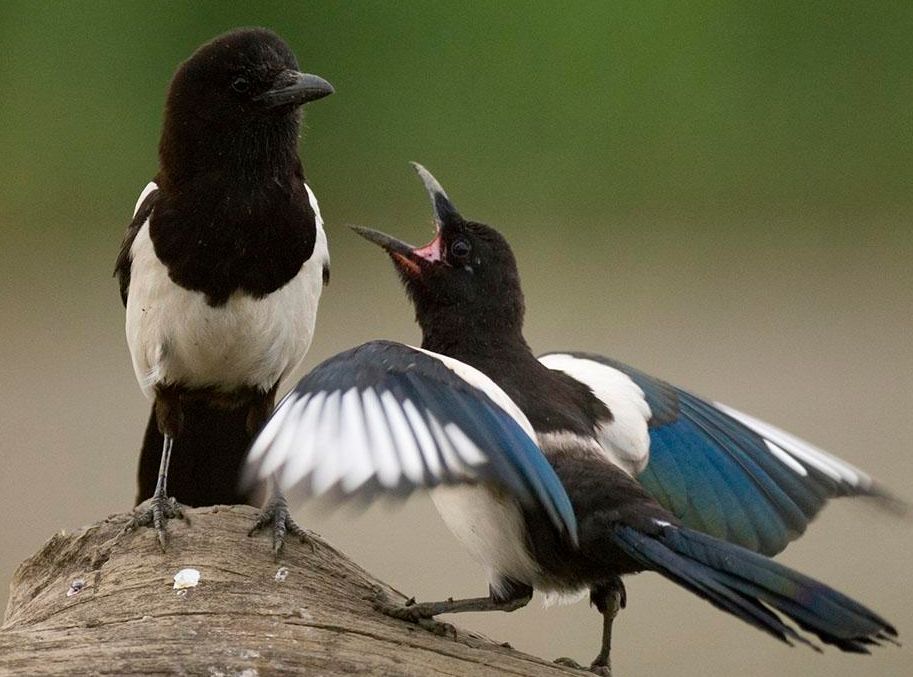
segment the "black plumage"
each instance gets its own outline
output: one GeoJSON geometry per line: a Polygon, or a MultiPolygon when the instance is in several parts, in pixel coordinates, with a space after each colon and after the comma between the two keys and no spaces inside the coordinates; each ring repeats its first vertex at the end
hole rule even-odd
{"type": "MultiPolygon", "coordinates": [[[[409,621],[451,611],[511,609],[528,600],[527,587],[564,591],[590,588],[591,599],[604,616],[603,648],[591,668],[608,674],[612,619],[625,600],[619,576],[653,569],[717,606],[783,641],[807,641],[778,614],[845,652],[866,652],[870,646],[897,636],[895,628],[875,613],[826,586],[739,545],[774,554],[800,534],[828,497],[849,494],[886,496],[864,473],[822,452],[807,449],[767,424],[742,423],[742,416],[600,355],[569,353],[535,359],[522,334],[524,303],[515,260],[506,239],[489,226],[462,218],[432,175],[417,165],[434,205],[437,235],[427,246],[415,248],[377,231],[356,227],[357,232],[388,251],[413,302],[422,332],[422,348],[454,358],[477,369],[493,380],[528,417],[543,451],[569,498],[576,516],[578,543],[563,537],[537,504],[520,506],[523,529],[517,535],[503,522],[503,539],[520,539],[533,564],[516,567],[498,551],[508,547],[486,539],[473,553],[494,570],[491,598],[400,606],[380,604],[386,612],[409,621]],[[713,481],[715,473],[747,488],[743,496],[714,503],[694,485],[713,481]],[[658,458],[680,466],[650,474],[646,445],[658,458]],[[747,511],[744,519],[726,514],[747,511]]],[[[458,535],[495,527],[483,525],[475,508],[445,518],[458,535]],[[460,520],[476,520],[468,527],[460,520]]]]}
{"type": "MultiPolygon", "coordinates": [[[[219,504],[252,504],[254,500],[252,493],[241,488],[239,480],[251,437],[247,424],[245,407],[223,408],[201,400],[186,399],[182,404],[184,418],[179,440],[169,466],[168,481],[168,492],[184,505],[203,506],[219,504]]],[[[146,427],[138,467],[136,505],[155,494],[164,436],[157,424],[154,409],[146,427]]]]}
{"type": "Polygon", "coordinates": [[[164,548],[164,521],[180,514],[180,505],[250,502],[252,497],[239,489],[241,461],[253,436],[273,408],[277,382],[301,360],[309,344],[321,286],[328,280],[328,256],[317,204],[307,185],[297,146],[302,105],[334,92],[323,78],[298,72],[297,60],[288,45],[271,30],[254,28],[234,30],[205,44],[178,68],[169,86],[159,151],[160,169],[146,190],[126,233],[115,268],[127,314],[127,337],[140,386],[155,402],[140,456],[138,501],[153,495],[150,507],[138,514],[133,524],[154,524],[164,548]],[[171,469],[170,493],[166,491],[172,446],[177,460],[171,469]]]}

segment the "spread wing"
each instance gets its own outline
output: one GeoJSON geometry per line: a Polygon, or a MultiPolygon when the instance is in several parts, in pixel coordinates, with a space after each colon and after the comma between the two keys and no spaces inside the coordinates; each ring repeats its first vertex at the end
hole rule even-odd
{"type": "Polygon", "coordinates": [[[254,442],[247,460],[246,476],[249,481],[275,476],[281,489],[293,497],[325,495],[340,499],[353,495],[370,499],[382,493],[405,496],[418,487],[481,481],[497,483],[526,504],[541,504],[557,527],[576,541],[576,523],[570,501],[561,483],[535,442],[535,433],[525,416],[502,390],[480,372],[452,358],[391,342],[374,341],[334,356],[305,376],[280,404],[254,442]]]}
{"type": "MultiPolygon", "coordinates": [[[[808,443],[763,422],[721,404],[710,402],[612,359],[588,353],[554,353],[539,358],[548,366],[562,370],[588,385],[600,397],[599,384],[609,379],[626,379],[636,388],[627,395],[635,405],[645,402],[648,408],[645,420],[649,436],[649,454],[637,456],[641,466],[633,471],[649,493],[690,527],[768,555],[775,554],[800,535],[829,498],[848,495],[887,496],[866,473],[808,443]]],[[[605,401],[611,411],[614,402],[605,401]]],[[[616,407],[620,391],[616,387],[616,407]]]]}
{"type": "Polygon", "coordinates": [[[155,182],[150,182],[141,193],[135,207],[132,222],[128,225],[116,262],[114,274],[118,279],[122,301],[126,307],[129,290],[132,260],[131,249],[135,238],[140,229],[150,216],[159,194],[158,187],[155,182]]]}

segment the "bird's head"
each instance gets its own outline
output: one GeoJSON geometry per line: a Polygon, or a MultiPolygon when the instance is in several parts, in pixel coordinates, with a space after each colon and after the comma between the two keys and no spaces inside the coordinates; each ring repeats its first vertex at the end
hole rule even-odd
{"type": "Polygon", "coordinates": [[[522,329],[524,302],[515,258],[507,241],[499,232],[487,225],[463,218],[437,180],[421,164],[412,164],[424,184],[432,203],[436,233],[431,242],[421,247],[415,247],[378,231],[360,227],[353,227],[358,234],[381,247],[390,255],[415,306],[417,319],[426,337],[433,334],[440,342],[444,338],[441,334],[466,332],[496,338],[518,336],[522,329]]]}
{"type": "Polygon", "coordinates": [[[239,156],[254,153],[282,153],[289,144],[296,150],[301,106],[334,93],[333,85],[318,76],[300,72],[296,57],[287,44],[272,31],[261,28],[243,28],[217,37],[197,49],[177,70],[169,86],[161,148],[164,166],[173,155],[176,165],[179,159],[184,166],[205,162],[208,157],[223,157],[236,149],[239,156]]]}

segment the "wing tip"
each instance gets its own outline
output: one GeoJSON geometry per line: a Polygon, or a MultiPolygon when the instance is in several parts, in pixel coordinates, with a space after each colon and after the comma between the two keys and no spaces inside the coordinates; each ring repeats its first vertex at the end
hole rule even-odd
{"type": "Polygon", "coordinates": [[[895,517],[908,520],[913,518],[913,505],[907,500],[899,496],[880,482],[873,480],[870,485],[865,491],[858,494],[854,497],[864,500],[868,504],[872,505],[881,511],[886,512],[895,517]]]}

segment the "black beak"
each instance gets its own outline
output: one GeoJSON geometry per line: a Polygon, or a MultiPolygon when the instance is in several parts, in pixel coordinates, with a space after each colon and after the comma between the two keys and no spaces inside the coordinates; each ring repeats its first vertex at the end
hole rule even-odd
{"type": "Polygon", "coordinates": [[[418,257],[415,256],[415,247],[383,233],[369,228],[358,226],[350,226],[355,232],[370,242],[374,243],[392,255],[395,254],[407,258],[408,260],[417,262],[418,257]]]}
{"type": "Polygon", "coordinates": [[[273,108],[288,105],[299,106],[324,97],[334,93],[334,87],[321,77],[292,70],[285,70],[278,75],[273,82],[273,88],[257,96],[254,100],[261,103],[267,108],[273,108]]]}
{"type": "Polygon", "coordinates": [[[435,223],[439,229],[444,227],[449,223],[460,222],[462,218],[442,187],[432,174],[423,166],[416,162],[410,162],[424,185],[432,203],[435,223]]]}
{"type": "Polygon", "coordinates": [[[411,163],[425,186],[432,203],[437,233],[433,240],[426,245],[417,248],[390,236],[375,230],[358,226],[350,226],[356,233],[387,251],[401,270],[413,276],[421,276],[427,268],[444,262],[442,232],[448,225],[455,226],[462,222],[462,218],[437,180],[419,163],[411,163]]]}
{"type": "Polygon", "coordinates": [[[421,278],[429,268],[441,263],[441,242],[439,233],[435,236],[434,240],[424,247],[416,248],[390,236],[372,229],[355,226],[351,226],[354,231],[369,241],[376,244],[387,251],[400,271],[412,278],[421,278]]]}

